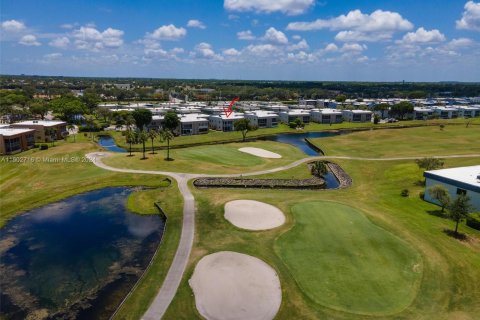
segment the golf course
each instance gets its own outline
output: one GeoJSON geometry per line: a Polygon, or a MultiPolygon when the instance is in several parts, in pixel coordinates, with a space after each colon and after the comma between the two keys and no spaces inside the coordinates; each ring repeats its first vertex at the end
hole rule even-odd
{"type": "MultiPolygon", "coordinates": [[[[110,154],[85,137],[80,137],[76,142],[64,141],[47,150],[34,149],[21,154],[26,157],[91,157],[89,161],[65,164],[41,162],[1,163],[0,181],[2,208],[1,219],[2,225],[22,212],[75,194],[108,186],[147,186],[153,189],[135,191],[125,200],[130,210],[140,214],[158,214],[154,202],[160,203],[167,216],[166,230],[158,251],[147,271],[116,313],[114,319],[150,319],[151,315],[162,314],[165,319],[200,319],[211,311],[196,308],[200,301],[212,301],[208,295],[209,287],[197,287],[202,282],[197,266],[208,265],[203,258],[215,256],[217,252],[232,252],[258,259],[280,284],[281,302],[273,303],[274,312],[265,313],[280,319],[475,319],[480,312],[480,232],[460,222],[459,232],[465,235],[465,240],[454,239],[443,231],[453,229],[455,223],[438,214],[440,207],[420,199],[420,193],[424,191],[423,172],[414,161],[414,157],[459,155],[459,158],[444,158],[444,168],[478,165],[480,161],[480,125],[467,126],[456,124],[451,125],[385,130],[360,131],[312,141],[351,177],[353,185],[346,189],[300,190],[195,188],[192,182],[195,177],[259,172],[254,178],[306,178],[311,175],[306,162],[323,157],[313,157],[291,164],[307,157],[292,145],[268,141],[206,145],[171,150],[172,161],[165,161],[166,149],[150,155],[147,143],[146,160],[141,160],[142,152],[110,154]],[[256,201],[276,207],[285,217],[271,228],[241,228],[226,219],[225,204],[238,200],[256,201]],[[282,158],[263,158],[237,150],[245,147],[258,148],[279,154],[282,158]],[[400,196],[403,189],[408,189],[409,196],[400,196]],[[196,291],[188,283],[192,278],[196,291]],[[171,265],[181,266],[172,272],[171,265]],[[264,170],[279,169],[271,173],[264,170]]],[[[235,310],[243,310],[237,300],[233,300],[235,310]]],[[[236,289],[222,286],[226,293],[236,289]]]]}

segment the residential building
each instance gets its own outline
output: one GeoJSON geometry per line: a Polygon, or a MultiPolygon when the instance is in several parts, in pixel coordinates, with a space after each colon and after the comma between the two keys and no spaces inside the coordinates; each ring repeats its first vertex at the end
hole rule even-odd
{"type": "Polygon", "coordinates": [[[438,200],[433,199],[429,194],[428,189],[435,185],[443,185],[448,191],[451,199],[455,199],[459,195],[463,194],[469,197],[472,205],[475,211],[480,211],[480,165],[475,166],[461,167],[427,171],[423,173],[426,180],[425,188],[426,187],[424,199],[429,202],[439,204],[438,200]]]}
{"type": "Polygon", "coordinates": [[[211,127],[216,130],[228,132],[226,131],[234,131],[234,126],[233,124],[236,120],[245,118],[243,113],[237,113],[233,112],[228,118],[225,114],[212,115],[208,116],[210,128],[211,127]]]}
{"type": "Polygon", "coordinates": [[[35,129],[21,128],[12,128],[2,126],[4,127],[0,127],[0,154],[4,155],[11,154],[27,150],[34,147],[35,143],[35,129]]]}
{"type": "Polygon", "coordinates": [[[284,123],[288,124],[289,123],[294,121],[298,118],[305,124],[310,122],[310,111],[300,109],[296,109],[296,110],[283,111],[279,113],[280,120],[284,123]]]}
{"type": "Polygon", "coordinates": [[[458,116],[458,110],[455,108],[451,107],[435,106],[437,107],[433,107],[434,113],[440,117],[438,118],[446,119],[457,118],[458,116]]]}
{"type": "Polygon", "coordinates": [[[419,107],[414,107],[413,118],[413,119],[418,120],[424,120],[432,117],[434,112],[431,108],[419,107]]]}
{"type": "Polygon", "coordinates": [[[342,110],[342,114],[345,121],[352,122],[370,122],[372,119],[372,112],[367,110],[342,110]]]}
{"type": "Polygon", "coordinates": [[[185,114],[180,117],[180,125],[177,130],[180,135],[191,135],[204,134],[208,133],[209,128],[209,124],[208,115],[200,114],[185,114]]]}
{"type": "Polygon", "coordinates": [[[461,117],[469,118],[478,117],[480,116],[480,107],[472,106],[460,106],[456,107],[458,111],[458,116],[461,117]]]}
{"type": "Polygon", "coordinates": [[[251,124],[258,127],[259,128],[269,128],[276,127],[278,124],[279,118],[278,114],[275,113],[271,111],[259,110],[255,111],[247,112],[245,114],[245,118],[249,120],[251,124]]]}
{"type": "Polygon", "coordinates": [[[311,117],[311,121],[319,123],[327,124],[336,123],[341,123],[343,120],[342,112],[335,109],[315,109],[310,112],[311,117]]]}
{"type": "Polygon", "coordinates": [[[35,141],[42,142],[48,142],[54,140],[59,140],[63,138],[69,134],[66,127],[67,123],[63,121],[43,120],[29,120],[15,123],[10,126],[13,128],[22,128],[35,129],[35,141]]]}

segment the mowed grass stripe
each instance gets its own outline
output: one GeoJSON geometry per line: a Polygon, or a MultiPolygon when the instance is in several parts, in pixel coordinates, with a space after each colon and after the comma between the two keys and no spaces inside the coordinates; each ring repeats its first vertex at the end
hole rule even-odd
{"type": "Polygon", "coordinates": [[[403,241],[370,222],[361,212],[354,208],[341,204],[330,202],[305,202],[293,206],[292,211],[295,221],[294,227],[289,231],[278,238],[275,244],[275,251],[286,264],[304,293],[316,303],[334,309],[354,313],[374,315],[384,315],[396,313],[407,307],[414,299],[421,276],[422,266],[420,256],[403,241]]]}

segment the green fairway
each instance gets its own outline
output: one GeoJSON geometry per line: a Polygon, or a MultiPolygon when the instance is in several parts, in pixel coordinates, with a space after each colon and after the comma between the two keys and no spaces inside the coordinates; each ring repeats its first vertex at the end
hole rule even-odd
{"type": "Polygon", "coordinates": [[[454,126],[447,126],[442,130],[437,126],[410,128],[406,129],[386,130],[365,131],[332,137],[311,139],[312,142],[323,150],[328,155],[368,157],[430,156],[435,155],[464,154],[480,153],[480,145],[478,142],[480,135],[480,126],[476,125],[470,125],[467,129],[465,126],[458,125],[454,126]]]}
{"type": "Polygon", "coordinates": [[[422,265],[420,257],[417,253],[398,238],[371,223],[360,211],[348,206],[331,202],[304,202],[293,206],[292,211],[296,223],[293,229],[283,235],[276,241],[275,250],[290,269],[302,289],[312,300],[327,307],[354,313],[380,315],[398,312],[409,305],[415,296],[421,275],[422,265]]]}
{"type": "Polygon", "coordinates": [[[140,160],[142,153],[135,153],[135,157],[130,157],[125,154],[118,153],[106,158],[102,161],[106,164],[114,167],[135,169],[198,173],[215,173],[220,174],[227,173],[248,172],[286,165],[305,156],[298,149],[291,145],[275,142],[257,141],[259,142],[236,143],[213,145],[202,146],[171,150],[170,155],[175,161],[165,161],[166,151],[159,151],[156,155],[147,154],[148,159],[144,160],[140,160]],[[253,147],[265,149],[282,155],[281,159],[274,159],[262,158],[239,151],[238,149],[244,147],[253,147]]]}

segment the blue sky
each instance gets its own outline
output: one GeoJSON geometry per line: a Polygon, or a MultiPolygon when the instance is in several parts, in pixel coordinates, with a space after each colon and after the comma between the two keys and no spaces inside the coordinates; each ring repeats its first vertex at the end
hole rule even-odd
{"type": "Polygon", "coordinates": [[[17,0],[0,2],[0,73],[5,74],[37,74],[42,75],[183,78],[265,79],[275,80],[434,81],[480,81],[480,2],[468,1],[409,0],[397,1],[304,0],[144,1],[36,1],[17,0]]]}

